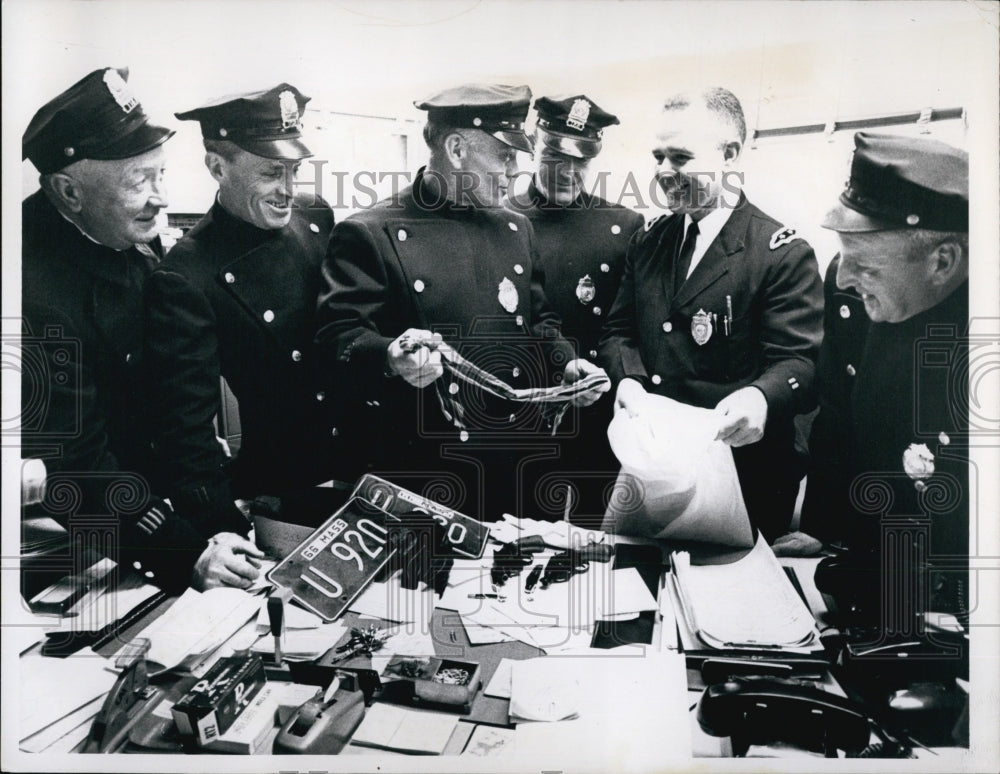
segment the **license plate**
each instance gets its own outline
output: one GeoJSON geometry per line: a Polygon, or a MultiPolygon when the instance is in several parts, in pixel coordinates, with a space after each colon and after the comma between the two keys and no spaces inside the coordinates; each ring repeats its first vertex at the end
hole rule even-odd
{"type": "Polygon", "coordinates": [[[268,573],[268,579],[278,587],[290,589],[298,602],[327,621],[332,621],[339,617],[389,560],[395,550],[388,545],[389,528],[400,521],[382,509],[358,497],[353,497],[291,553],[268,573]]]}
{"type": "Polygon", "coordinates": [[[352,495],[363,498],[401,520],[405,525],[407,514],[421,514],[431,516],[444,530],[444,539],[438,549],[439,556],[443,550],[465,558],[478,558],[482,556],[489,536],[489,527],[466,515],[448,508],[393,483],[370,474],[364,476],[358,483],[352,495]]]}

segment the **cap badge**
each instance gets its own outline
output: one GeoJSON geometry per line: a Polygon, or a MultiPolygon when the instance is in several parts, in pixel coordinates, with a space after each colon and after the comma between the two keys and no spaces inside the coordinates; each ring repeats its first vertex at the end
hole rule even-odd
{"type": "Polygon", "coordinates": [[[713,333],[713,329],[711,315],[700,308],[697,314],[693,315],[691,322],[691,331],[693,339],[698,346],[702,346],[709,341],[713,333]]]}
{"type": "Polygon", "coordinates": [[[576,99],[572,106],[566,121],[567,126],[578,131],[583,131],[590,114],[591,104],[587,99],[576,99]]]}
{"type": "Polygon", "coordinates": [[[138,106],[138,101],[129,89],[126,82],[116,70],[109,69],[104,72],[103,80],[107,87],[109,92],[115,101],[126,114],[130,113],[134,108],[138,106]]]}
{"type": "Polygon", "coordinates": [[[588,274],[578,280],[578,284],[576,290],[576,296],[582,305],[590,304],[594,299],[596,295],[596,288],[591,276],[588,274]]]}
{"type": "Polygon", "coordinates": [[[299,115],[298,106],[293,92],[289,90],[285,90],[278,95],[283,130],[289,129],[295,127],[299,122],[299,115]]]}
{"type": "Polygon", "coordinates": [[[517,308],[519,299],[517,290],[512,281],[505,276],[500,283],[498,289],[498,300],[502,307],[509,313],[514,313],[517,308]]]}

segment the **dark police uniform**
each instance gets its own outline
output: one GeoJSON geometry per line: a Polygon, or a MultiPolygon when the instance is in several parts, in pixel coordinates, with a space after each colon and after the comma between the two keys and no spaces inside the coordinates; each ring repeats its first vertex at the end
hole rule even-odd
{"type": "MultiPolygon", "coordinates": [[[[630,237],[644,225],[642,215],[582,190],[576,201],[562,206],[548,200],[533,180],[524,195],[510,199],[508,207],[527,216],[534,229],[540,258],[545,274],[545,296],[562,321],[562,335],[576,347],[581,356],[595,361],[604,322],[618,292],[625,253],[630,237]]],[[[613,396],[605,396],[590,407],[571,409],[561,429],[559,459],[541,466],[559,472],[558,478],[574,489],[577,501],[569,504],[573,517],[603,516],[606,493],[615,480],[619,466],[607,441],[606,431],[613,414],[613,396]]],[[[620,122],[583,95],[561,99],[546,97],[536,99],[537,123],[536,154],[543,145],[559,155],[590,160],[600,152],[603,129],[620,122]]]]}
{"type": "MultiPolygon", "coordinates": [[[[373,468],[472,516],[495,519],[504,511],[515,512],[522,501],[517,490],[531,483],[518,480],[520,463],[528,451],[552,454],[552,446],[536,448],[549,433],[532,407],[489,398],[479,389],[443,376],[422,391],[384,373],[389,344],[410,327],[438,331],[459,353],[516,388],[548,386],[573,356],[572,348],[559,336],[557,316],[546,305],[531,224],[525,217],[499,208],[475,208],[452,205],[428,189],[422,169],[411,187],[335,226],[324,265],[326,288],[320,298],[318,340],[349,373],[374,446],[366,452],[373,468]],[[444,417],[437,395],[439,389],[465,407],[462,431],[444,417]]],[[[521,129],[530,96],[526,87],[496,96],[493,87],[476,87],[474,95],[488,98],[466,114],[449,115],[452,124],[502,133],[504,141],[528,142],[521,129]]]]}
{"type": "MultiPolygon", "coordinates": [[[[825,332],[818,368],[820,410],[810,433],[810,463],[800,529],[825,541],[841,541],[876,568],[886,539],[886,550],[901,551],[912,538],[920,562],[938,568],[929,600],[932,610],[959,613],[967,612],[967,565],[969,517],[968,413],[969,341],[968,282],[962,284],[938,304],[899,323],[871,322],[856,291],[836,287],[838,257],[827,270],[825,332]],[[933,458],[932,472],[914,463],[921,444],[933,458]]],[[[858,134],[850,187],[841,198],[841,207],[827,215],[826,227],[848,232],[920,227],[946,231],[967,231],[967,199],[968,161],[964,153],[932,140],[875,136],[858,134]]],[[[879,599],[880,585],[874,582],[868,590],[873,603],[879,599]]],[[[906,565],[900,556],[894,562],[901,572],[906,565]]]]}
{"type": "MultiPolygon", "coordinates": [[[[147,348],[158,422],[156,444],[171,498],[179,509],[208,518],[236,511],[233,496],[278,495],[345,475],[339,468],[341,441],[333,413],[338,401],[331,376],[322,372],[314,355],[315,301],[320,289],[320,267],[335,219],[329,205],[315,196],[296,197],[290,221],[284,228],[265,230],[232,215],[218,202],[175,246],[150,280],[147,292],[147,348]],[[220,375],[225,378],[239,402],[241,446],[235,459],[228,464],[218,443],[212,421],[220,402],[220,375]]],[[[205,136],[238,142],[259,155],[284,158],[308,154],[299,141],[298,116],[307,99],[285,83],[274,88],[177,115],[201,121],[205,136]],[[288,103],[293,119],[281,130],[278,102],[281,92],[298,96],[288,103]],[[272,140],[261,137],[273,122],[272,140]]]]}
{"type": "MultiPolygon", "coordinates": [[[[93,548],[120,562],[134,563],[162,587],[174,589],[188,585],[193,567],[211,534],[177,517],[163,501],[152,494],[148,425],[148,402],[143,386],[142,289],[162,253],[159,240],[120,251],[96,243],[60,214],[42,190],[23,201],[22,288],[23,310],[21,456],[43,458],[47,470],[45,502],[25,509],[25,516],[50,515],[69,527],[72,545],[93,548]]],[[[39,110],[24,136],[24,153],[43,174],[55,173],[80,158],[125,158],[150,151],[174,133],[152,124],[126,89],[127,70],[96,70],[39,110]]]]}
{"type": "Polygon", "coordinates": [[[756,443],[732,449],[750,519],[771,540],[788,528],[805,465],[804,454],[796,449],[793,417],[814,407],[813,382],[822,329],[822,284],[812,247],[747,201],[744,195],[683,286],[674,288],[673,257],[683,232],[684,216],[663,217],[633,237],[627,253],[621,288],[610,313],[600,347],[600,362],[615,383],[626,377],[640,381],[648,391],[702,408],[714,408],[722,398],[747,385],[759,388],[767,399],[768,415],[763,438],[756,443]],[[696,343],[694,327],[713,314],[711,334],[702,346],[696,343]],[[731,334],[726,337],[722,322],[729,296],[732,306],[731,334]]]}

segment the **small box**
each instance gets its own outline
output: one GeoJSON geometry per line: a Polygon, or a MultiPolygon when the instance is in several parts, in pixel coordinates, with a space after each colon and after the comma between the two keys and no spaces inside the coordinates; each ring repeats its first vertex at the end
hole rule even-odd
{"type": "Polygon", "coordinates": [[[461,706],[467,713],[470,709],[481,682],[481,672],[479,663],[432,657],[418,657],[394,656],[383,672],[383,680],[410,682],[413,687],[412,701],[461,706]]]}
{"type": "Polygon", "coordinates": [[[221,659],[172,707],[174,721],[182,735],[193,736],[199,745],[203,746],[216,740],[229,729],[240,714],[250,703],[266,681],[263,664],[259,656],[234,656],[221,659]]]}

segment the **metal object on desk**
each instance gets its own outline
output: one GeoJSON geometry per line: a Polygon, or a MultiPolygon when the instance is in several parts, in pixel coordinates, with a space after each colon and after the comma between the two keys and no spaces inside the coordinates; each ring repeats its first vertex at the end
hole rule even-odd
{"type": "Polygon", "coordinates": [[[131,642],[116,661],[116,666],[124,670],[109,693],[99,713],[95,718],[82,753],[109,753],[117,751],[127,740],[130,729],[161,700],[162,694],[158,689],[149,685],[145,656],[149,650],[149,640],[142,639],[131,642]]]}
{"type": "Polygon", "coordinates": [[[462,712],[468,714],[482,681],[479,663],[434,657],[394,656],[383,672],[384,700],[409,703],[460,708],[462,712]]]}
{"type": "Polygon", "coordinates": [[[356,675],[338,670],[324,696],[311,699],[304,703],[283,725],[274,743],[274,754],[338,754],[347,743],[365,715],[364,695],[356,675]]]}
{"type": "Polygon", "coordinates": [[[45,614],[66,615],[71,613],[71,609],[89,595],[93,597],[104,592],[118,565],[110,559],[103,558],[80,573],[66,576],[40,592],[29,601],[29,606],[34,613],[45,614]]]}

